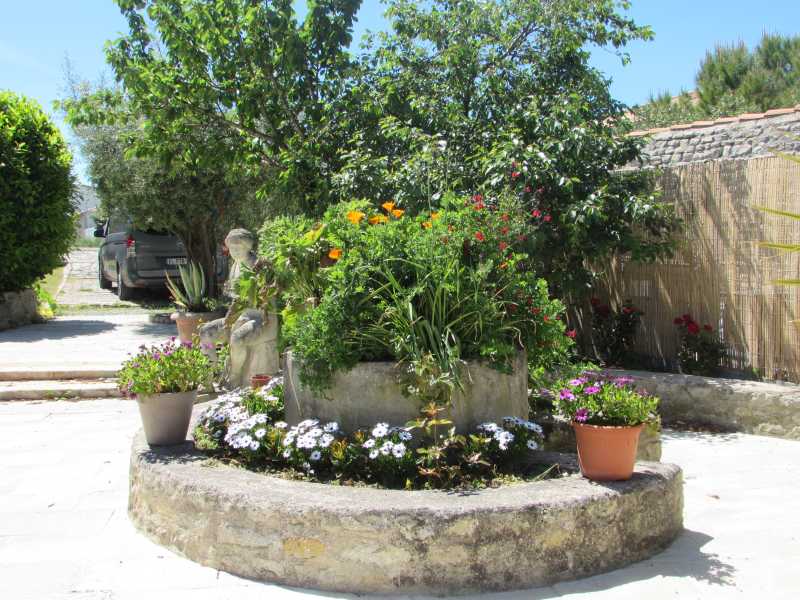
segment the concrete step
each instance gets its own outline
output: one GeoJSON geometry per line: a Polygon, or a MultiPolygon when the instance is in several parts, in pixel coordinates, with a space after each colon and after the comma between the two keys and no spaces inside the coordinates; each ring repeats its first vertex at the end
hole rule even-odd
{"type": "Polygon", "coordinates": [[[38,368],[14,369],[16,368],[0,368],[0,382],[21,381],[38,381],[47,380],[52,381],[114,379],[117,374],[117,369],[108,367],[104,368],[86,368],[64,369],[38,368]]]}
{"type": "Polygon", "coordinates": [[[99,398],[112,398],[121,396],[114,379],[106,378],[105,379],[69,380],[26,380],[0,381],[0,401],[37,400],[78,399],[99,398]]]}

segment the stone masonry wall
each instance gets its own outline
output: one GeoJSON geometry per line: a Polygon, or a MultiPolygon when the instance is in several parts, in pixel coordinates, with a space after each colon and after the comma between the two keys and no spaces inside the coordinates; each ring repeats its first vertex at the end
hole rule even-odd
{"type": "Polygon", "coordinates": [[[711,121],[702,121],[659,129],[633,132],[633,136],[650,137],[643,151],[643,163],[631,164],[627,168],[652,167],[665,167],[704,161],[726,159],[741,160],[772,155],[772,150],[800,154],[800,106],[794,108],[773,110],[765,113],[748,114],[711,121]]]}

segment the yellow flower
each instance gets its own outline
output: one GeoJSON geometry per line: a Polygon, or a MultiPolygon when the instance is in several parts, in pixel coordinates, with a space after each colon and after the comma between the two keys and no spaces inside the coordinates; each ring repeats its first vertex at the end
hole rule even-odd
{"type": "Polygon", "coordinates": [[[431,221],[426,221],[422,223],[422,227],[428,229],[432,227],[432,225],[431,221]]]}
{"type": "Polygon", "coordinates": [[[392,211],[394,209],[395,203],[394,201],[386,201],[388,202],[384,202],[381,206],[385,209],[387,213],[392,211]]]}
{"type": "Polygon", "coordinates": [[[342,254],[342,250],[339,248],[334,248],[329,251],[328,256],[330,258],[334,260],[337,260],[341,258],[342,254]]]}
{"type": "Polygon", "coordinates": [[[349,211],[346,216],[349,221],[355,225],[359,224],[361,220],[365,217],[365,213],[358,211],[349,211]]]}
{"type": "Polygon", "coordinates": [[[373,225],[375,224],[384,223],[388,222],[388,217],[384,215],[375,215],[369,218],[369,223],[373,225]]]}
{"type": "Polygon", "coordinates": [[[399,219],[403,216],[404,212],[404,210],[398,209],[394,209],[390,211],[394,217],[399,219]]]}
{"type": "Polygon", "coordinates": [[[431,218],[432,220],[436,220],[440,218],[439,212],[432,212],[431,214],[431,218]]]}

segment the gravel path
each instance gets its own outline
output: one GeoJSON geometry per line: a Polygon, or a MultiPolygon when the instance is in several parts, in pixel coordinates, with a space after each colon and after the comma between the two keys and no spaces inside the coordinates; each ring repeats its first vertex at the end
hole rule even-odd
{"type": "MultiPolygon", "coordinates": [[[[99,400],[73,403],[65,402],[0,404],[0,598],[64,600],[126,599],[223,600],[322,598],[352,598],[356,596],[304,592],[245,580],[194,564],[149,541],[135,531],[126,517],[128,460],[131,438],[140,425],[136,405],[128,401],[99,400]]],[[[800,442],[751,436],[666,432],[664,442],[664,460],[678,463],[685,469],[685,532],[671,547],[657,557],[605,575],[528,591],[482,596],[491,600],[541,600],[553,598],[626,599],[797,599],[800,595],[797,567],[800,552],[800,442]]]]}

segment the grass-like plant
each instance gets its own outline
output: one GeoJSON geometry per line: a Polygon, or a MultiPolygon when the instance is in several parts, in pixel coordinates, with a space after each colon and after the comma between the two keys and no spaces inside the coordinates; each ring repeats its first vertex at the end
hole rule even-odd
{"type": "Polygon", "coordinates": [[[204,272],[199,264],[191,262],[187,265],[179,265],[180,288],[165,271],[167,288],[177,306],[188,312],[206,312],[208,308],[208,299],[206,295],[206,288],[204,272]]]}

